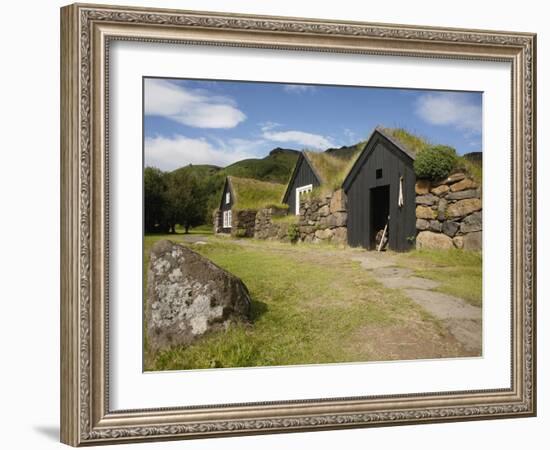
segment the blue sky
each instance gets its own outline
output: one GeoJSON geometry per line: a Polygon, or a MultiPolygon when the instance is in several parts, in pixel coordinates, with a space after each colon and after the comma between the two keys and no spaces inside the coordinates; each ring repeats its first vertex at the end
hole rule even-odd
{"type": "Polygon", "coordinates": [[[482,150],[482,93],[401,89],[284,84],[248,82],[161,79],[145,78],[144,83],[144,105],[145,165],[170,170],[189,164],[212,164],[222,166],[247,158],[263,158],[275,147],[321,151],[327,148],[353,144],[368,137],[377,124],[387,127],[403,127],[426,138],[431,142],[454,146],[459,154],[482,150]]]}

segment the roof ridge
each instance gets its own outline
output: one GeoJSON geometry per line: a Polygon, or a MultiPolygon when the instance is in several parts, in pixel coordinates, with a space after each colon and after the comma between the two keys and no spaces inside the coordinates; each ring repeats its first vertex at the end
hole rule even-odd
{"type": "Polygon", "coordinates": [[[415,161],[416,156],[412,150],[400,140],[394,137],[385,131],[384,127],[377,125],[375,129],[369,138],[376,132],[380,134],[388,140],[402,151],[408,156],[415,161]]]}
{"type": "Polygon", "coordinates": [[[321,185],[327,182],[327,180],[323,177],[313,161],[309,156],[309,153],[314,153],[311,151],[307,150],[303,150],[302,153],[313,171],[315,175],[318,179],[321,185]]]}

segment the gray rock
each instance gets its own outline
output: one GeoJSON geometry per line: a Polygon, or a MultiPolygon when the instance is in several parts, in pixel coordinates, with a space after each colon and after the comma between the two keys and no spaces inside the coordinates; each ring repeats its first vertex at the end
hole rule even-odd
{"type": "Polygon", "coordinates": [[[447,184],[450,184],[455,183],[462,180],[466,177],[464,173],[455,173],[451,175],[445,180],[446,185],[447,184]]]}
{"type": "Polygon", "coordinates": [[[430,223],[428,220],[422,219],[417,219],[416,222],[416,229],[421,231],[429,229],[430,223]]]}
{"type": "Polygon", "coordinates": [[[347,221],[347,213],[343,212],[339,212],[337,213],[333,213],[328,216],[323,218],[320,222],[321,226],[330,228],[339,227],[345,226],[347,221]]]}
{"type": "Polygon", "coordinates": [[[346,210],[346,196],[343,190],[344,189],[340,189],[336,191],[335,191],[331,199],[330,204],[330,210],[332,213],[337,212],[345,212],[346,210]]]}
{"type": "Polygon", "coordinates": [[[163,239],[151,248],[148,276],[146,320],[149,347],[155,350],[177,345],[188,346],[206,333],[227,329],[231,323],[249,320],[251,301],[248,290],[241,280],[190,249],[163,239]]]}
{"type": "Polygon", "coordinates": [[[456,234],[460,226],[458,223],[450,221],[445,221],[443,224],[442,229],[443,233],[444,233],[450,237],[454,237],[456,234]]]}
{"type": "Polygon", "coordinates": [[[445,197],[449,200],[459,200],[473,198],[480,198],[480,195],[479,190],[475,189],[470,189],[468,190],[453,192],[450,193],[445,197]]]}
{"type": "Polygon", "coordinates": [[[347,228],[345,227],[339,227],[332,230],[333,231],[333,235],[331,241],[340,244],[346,244],[347,242],[347,228]]]}
{"type": "Polygon", "coordinates": [[[425,195],[417,196],[416,199],[416,204],[419,205],[423,205],[428,206],[435,205],[439,200],[439,198],[435,195],[431,194],[427,194],[425,195]]]}
{"type": "Polygon", "coordinates": [[[455,218],[464,217],[474,212],[478,211],[482,209],[482,203],[480,199],[475,198],[471,198],[457,201],[457,202],[450,205],[447,210],[447,215],[451,218],[455,218]]]}
{"type": "Polygon", "coordinates": [[[446,218],[446,213],[448,202],[443,198],[442,197],[439,201],[438,205],[437,214],[437,219],[441,221],[445,220],[446,218]]]}
{"type": "Polygon", "coordinates": [[[429,223],[429,228],[431,231],[440,232],[441,232],[442,228],[442,223],[436,220],[431,220],[429,223]]]}
{"type": "Polygon", "coordinates": [[[468,216],[464,218],[461,224],[460,229],[463,234],[480,231],[482,230],[482,213],[481,211],[475,212],[468,216]]]}
{"type": "Polygon", "coordinates": [[[482,250],[482,232],[472,232],[474,233],[469,233],[463,236],[463,246],[464,250],[478,251],[482,250]]]}
{"type": "Polygon", "coordinates": [[[318,212],[319,216],[324,217],[328,216],[330,213],[330,209],[328,205],[325,205],[320,208],[319,208],[318,212]]]}
{"type": "Polygon", "coordinates": [[[334,234],[334,232],[330,229],[323,229],[321,230],[317,230],[315,233],[315,237],[320,240],[326,240],[332,238],[332,237],[334,234]]]}

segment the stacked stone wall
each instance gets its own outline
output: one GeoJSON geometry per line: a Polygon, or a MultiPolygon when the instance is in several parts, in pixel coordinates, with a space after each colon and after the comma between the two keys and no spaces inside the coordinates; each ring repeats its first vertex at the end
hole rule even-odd
{"type": "Polygon", "coordinates": [[[418,180],[416,184],[416,227],[417,231],[416,244],[417,248],[429,248],[444,249],[457,248],[469,250],[481,250],[482,244],[482,191],[478,183],[464,173],[456,173],[438,182],[432,182],[425,180],[418,180]]]}

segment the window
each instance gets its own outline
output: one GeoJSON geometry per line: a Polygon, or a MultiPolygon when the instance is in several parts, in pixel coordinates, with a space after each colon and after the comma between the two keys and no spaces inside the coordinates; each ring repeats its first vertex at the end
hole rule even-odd
{"type": "Polygon", "coordinates": [[[223,212],[223,228],[231,228],[232,216],[232,211],[230,210],[223,212]]]}
{"type": "Polygon", "coordinates": [[[227,192],[225,196],[225,203],[228,204],[230,203],[230,192],[227,192]]]}
{"type": "Polygon", "coordinates": [[[296,188],[296,199],[295,214],[298,215],[300,214],[300,199],[301,195],[312,191],[313,188],[312,184],[296,188]]]}
{"type": "Polygon", "coordinates": [[[376,169],[376,179],[381,179],[383,175],[382,169],[376,169]]]}
{"type": "Polygon", "coordinates": [[[228,222],[227,224],[227,228],[231,228],[232,226],[232,211],[230,210],[228,211],[227,212],[227,218],[228,222]]]}

